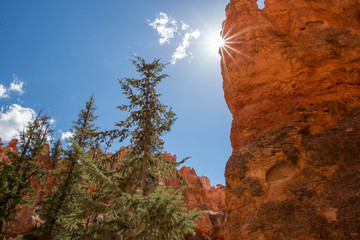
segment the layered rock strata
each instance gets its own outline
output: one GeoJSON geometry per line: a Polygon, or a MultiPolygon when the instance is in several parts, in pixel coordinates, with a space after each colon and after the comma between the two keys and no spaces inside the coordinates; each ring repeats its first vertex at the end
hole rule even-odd
{"type": "Polygon", "coordinates": [[[228,211],[225,229],[226,239],[360,239],[360,22],[360,1],[353,0],[266,0],[264,9],[260,11],[255,0],[231,0],[226,9],[226,19],[223,24],[223,34],[227,45],[221,49],[222,59],[221,63],[225,98],[233,117],[231,132],[231,140],[233,152],[227,163],[225,172],[226,182],[226,200],[228,211]]]}

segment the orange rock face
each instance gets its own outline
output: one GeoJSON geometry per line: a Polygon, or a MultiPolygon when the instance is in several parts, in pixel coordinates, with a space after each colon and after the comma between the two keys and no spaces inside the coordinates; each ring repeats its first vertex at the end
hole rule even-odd
{"type": "Polygon", "coordinates": [[[203,176],[199,177],[193,168],[187,167],[183,167],[178,171],[190,186],[184,191],[184,199],[189,209],[196,208],[204,212],[197,221],[197,227],[195,228],[196,236],[187,237],[188,240],[202,240],[215,239],[219,240],[224,239],[224,224],[226,211],[225,198],[225,187],[221,185],[217,185],[217,187],[211,186],[208,178],[203,176]]]}
{"type": "MultiPolygon", "coordinates": [[[[46,180],[46,184],[42,185],[37,178],[31,178],[31,186],[35,189],[35,193],[38,199],[38,202],[34,202],[33,206],[27,207],[25,206],[19,209],[19,215],[15,217],[15,222],[6,222],[3,227],[5,228],[4,236],[16,236],[20,234],[26,233],[30,228],[39,224],[42,222],[39,218],[35,212],[39,202],[42,202],[43,196],[48,195],[54,185],[54,180],[49,177],[46,180]]],[[[18,141],[14,139],[10,141],[6,147],[2,147],[3,145],[0,137],[0,162],[10,161],[7,156],[7,152],[18,152],[17,145],[18,141]]],[[[45,168],[49,170],[52,168],[52,164],[48,155],[47,155],[38,160],[43,163],[45,168]]]]}
{"type": "Polygon", "coordinates": [[[255,0],[231,0],[226,9],[226,19],[223,24],[223,35],[227,37],[228,46],[222,49],[222,63],[223,86],[227,103],[233,117],[231,132],[232,154],[228,161],[225,172],[226,180],[226,200],[228,208],[228,215],[225,228],[226,239],[360,239],[360,22],[360,2],[356,0],[265,0],[265,9],[259,10],[255,0]]]}
{"type": "MultiPolygon", "coordinates": [[[[210,180],[204,176],[198,176],[193,168],[184,166],[179,170],[179,174],[185,179],[189,186],[184,192],[184,201],[186,202],[188,209],[193,209],[195,208],[204,212],[197,221],[197,225],[195,229],[196,235],[186,237],[187,240],[206,240],[213,239],[220,240],[224,239],[224,222],[227,209],[225,203],[225,187],[219,184],[215,187],[210,185],[210,180]]],[[[181,186],[179,181],[176,177],[165,180],[165,184],[177,188],[181,186]]],[[[176,155],[173,156],[168,153],[163,153],[164,160],[176,162],[176,155]]]]}

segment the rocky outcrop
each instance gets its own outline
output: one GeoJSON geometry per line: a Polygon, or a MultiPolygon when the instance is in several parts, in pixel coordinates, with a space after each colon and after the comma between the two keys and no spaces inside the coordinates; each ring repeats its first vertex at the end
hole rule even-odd
{"type": "MultiPolygon", "coordinates": [[[[39,225],[42,221],[36,213],[36,210],[39,206],[41,201],[43,201],[43,197],[50,193],[51,189],[56,184],[53,178],[48,177],[44,180],[45,184],[41,184],[39,180],[35,177],[31,177],[31,185],[34,190],[37,197],[37,201],[30,206],[24,206],[20,208],[18,214],[15,218],[16,221],[6,222],[3,227],[5,230],[4,235],[8,237],[14,237],[20,234],[26,233],[31,227],[39,225]]],[[[18,141],[14,139],[10,141],[6,147],[4,147],[0,137],[0,162],[5,162],[10,160],[7,155],[8,152],[13,152],[17,153],[18,149],[17,147],[18,141]]],[[[45,155],[38,160],[38,161],[42,163],[44,168],[48,170],[52,169],[52,164],[48,155],[45,155]]]]}
{"type": "Polygon", "coordinates": [[[182,167],[179,171],[180,175],[185,179],[190,186],[184,191],[184,200],[190,210],[196,208],[203,211],[203,213],[197,221],[197,227],[195,228],[196,236],[192,236],[186,239],[193,240],[208,240],[214,239],[219,240],[224,239],[224,224],[226,211],[225,198],[225,187],[219,184],[215,187],[211,186],[208,178],[203,176],[198,176],[193,168],[187,167],[182,167]]]}
{"type": "MultiPolygon", "coordinates": [[[[194,236],[186,236],[186,240],[220,240],[224,239],[224,223],[227,210],[225,203],[225,187],[219,183],[216,187],[210,185],[210,180],[204,176],[198,176],[193,168],[184,166],[179,170],[179,174],[184,178],[188,185],[184,192],[184,200],[186,203],[189,210],[194,208],[203,211],[200,217],[197,221],[197,225],[195,229],[196,235],[194,236]]],[[[164,184],[177,188],[181,187],[179,179],[175,177],[165,180],[164,184]]],[[[168,161],[176,162],[176,156],[165,152],[162,157],[168,161]]]]}
{"type": "Polygon", "coordinates": [[[360,22],[360,2],[356,0],[265,0],[265,9],[259,10],[255,0],[231,0],[226,9],[226,19],[223,24],[223,34],[228,45],[221,49],[222,57],[221,63],[225,96],[229,108],[233,116],[231,131],[231,140],[233,152],[227,163],[225,172],[226,182],[226,200],[228,211],[225,229],[227,239],[360,239],[360,22]]]}

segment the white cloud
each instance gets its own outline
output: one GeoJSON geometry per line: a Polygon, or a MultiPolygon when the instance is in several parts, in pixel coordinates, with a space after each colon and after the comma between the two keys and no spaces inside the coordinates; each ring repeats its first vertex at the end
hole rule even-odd
{"type": "Polygon", "coordinates": [[[19,80],[16,74],[12,74],[13,78],[13,80],[10,84],[9,91],[13,91],[18,93],[18,94],[22,95],[24,92],[23,88],[24,82],[19,80]]]}
{"type": "Polygon", "coordinates": [[[49,125],[53,126],[54,127],[55,127],[56,121],[53,117],[49,119],[49,125]]]}
{"type": "Polygon", "coordinates": [[[152,22],[148,19],[149,25],[149,26],[153,27],[157,32],[160,37],[159,40],[160,45],[162,45],[166,43],[170,43],[170,39],[174,38],[174,33],[178,32],[177,22],[176,20],[169,17],[166,13],[160,12],[160,16],[157,18],[152,22]]]}
{"type": "Polygon", "coordinates": [[[182,21],[181,20],[182,26],[182,30],[184,30],[184,31],[189,29],[190,26],[182,21]]]}
{"type": "Polygon", "coordinates": [[[190,40],[192,39],[196,39],[200,36],[200,32],[197,28],[196,30],[191,30],[185,33],[185,36],[184,36],[182,41],[172,56],[171,63],[174,64],[175,64],[177,60],[185,58],[187,55],[188,57],[187,50],[190,45],[190,40]]]}
{"type": "Polygon", "coordinates": [[[0,84],[0,98],[7,98],[8,96],[7,90],[4,86],[0,84]]]}
{"type": "Polygon", "coordinates": [[[8,98],[11,92],[15,92],[21,95],[24,93],[23,86],[24,86],[24,82],[19,80],[19,79],[16,74],[12,74],[12,81],[9,88],[7,88],[3,85],[0,84],[0,98],[8,98]]]}
{"type": "Polygon", "coordinates": [[[70,132],[62,132],[60,129],[59,131],[61,134],[61,140],[66,140],[74,136],[74,133],[70,132]]]}
{"type": "Polygon", "coordinates": [[[16,104],[11,105],[5,108],[7,109],[1,108],[0,117],[0,137],[1,137],[3,141],[7,142],[14,138],[18,138],[19,131],[22,131],[24,127],[27,122],[31,121],[32,118],[36,116],[35,112],[34,110],[30,108],[26,108],[16,104]]]}
{"type": "Polygon", "coordinates": [[[170,39],[174,39],[177,35],[183,38],[173,54],[171,59],[171,63],[174,64],[180,59],[182,59],[191,54],[192,53],[188,53],[188,49],[190,46],[191,40],[197,39],[200,35],[200,31],[197,29],[192,29],[189,25],[182,21],[180,21],[181,25],[181,29],[178,29],[178,22],[167,15],[166,13],[160,12],[159,16],[152,22],[148,20],[150,26],[154,28],[157,32],[160,37],[159,40],[160,46],[166,43],[170,43],[170,39]]]}

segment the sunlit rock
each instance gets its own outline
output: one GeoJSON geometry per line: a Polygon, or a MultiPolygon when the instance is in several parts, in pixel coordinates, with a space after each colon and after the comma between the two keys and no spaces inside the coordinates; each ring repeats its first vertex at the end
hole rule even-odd
{"type": "Polygon", "coordinates": [[[223,24],[223,36],[228,44],[221,49],[222,59],[221,63],[225,98],[233,117],[231,131],[232,155],[228,160],[225,172],[226,180],[226,200],[228,211],[225,229],[226,239],[360,239],[360,18],[360,2],[356,0],[318,0],[314,1],[302,0],[265,0],[265,9],[259,10],[255,0],[231,0],[226,9],[226,19],[223,24]]]}

